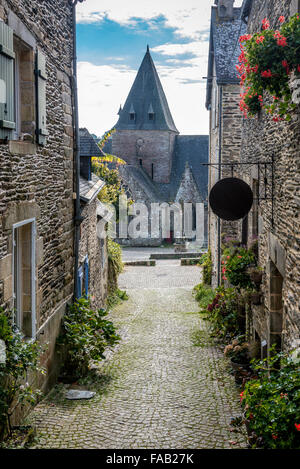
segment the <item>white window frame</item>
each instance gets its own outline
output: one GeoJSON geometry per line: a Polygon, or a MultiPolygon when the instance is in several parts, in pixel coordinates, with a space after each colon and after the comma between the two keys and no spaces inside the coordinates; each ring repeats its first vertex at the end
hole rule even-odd
{"type": "Polygon", "coordinates": [[[15,119],[16,127],[14,132],[13,137],[14,140],[18,140],[20,136],[21,132],[21,102],[20,69],[20,61],[19,50],[15,50],[14,71],[14,75],[15,97],[15,119]]]}
{"type": "MultiPolygon", "coordinates": [[[[36,339],[36,219],[32,218],[13,224],[12,228],[13,234],[13,245],[12,268],[12,288],[14,301],[17,301],[20,296],[20,291],[16,299],[15,287],[14,283],[15,273],[15,249],[17,241],[16,238],[16,230],[22,226],[30,223],[31,225],[31,286],[31,319],[32,325],[31,329],[32,333],[31,338],[36,339]]],[[[20,312],[17,304],[16,313],[14,318],[14,322],[17,327],[21,330],[20,325],[21,323],[20,312]]],[[[20,282],[17,283],[20,285],[20,282]]]]}

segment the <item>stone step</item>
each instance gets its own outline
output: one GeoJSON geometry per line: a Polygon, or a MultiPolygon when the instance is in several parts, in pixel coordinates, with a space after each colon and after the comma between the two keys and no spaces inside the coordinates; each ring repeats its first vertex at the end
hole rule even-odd
{"type": "Polygon", "coordinates": [[[150,259],[175,259],[192,258],[196,258],[200,259],[202,257],[203,253],[198,253],[188,252],[184,253],[180,252],[182,253],[155,253],[150,255],[150,259]]]}

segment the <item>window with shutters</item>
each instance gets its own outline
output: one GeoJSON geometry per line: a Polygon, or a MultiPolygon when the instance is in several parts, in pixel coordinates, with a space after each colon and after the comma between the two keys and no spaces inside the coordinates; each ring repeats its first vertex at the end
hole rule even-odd
{"type": "Polygon", "coordinates": [[[14,98],[15,94],[14,85],[14,62],[15,56],[13,48],[13,30],[4,23],[0,21],[0,139],[1,141],[13,138],[13,136],[15,129],[15,103],[14,98]]]}
{"type": "Polygon", "coordinates": [[[14,70],[15,92],[15,135],[14,133],[15,139],[22,139],[23,134],[30,134],[33,142],[35,135],[35,82],[34,65],[35,58],[33,49],[18,38],[14,36],[14,45],[15,61],[14,70]]]}
{"type": "Polygon", "coordinates": [[[17,139],[22,140],[26,134],[26,140],[36,141],[39,145],[45,145],[47,140],[46,97],[46,86],[47,82],[46,65],[46,55],[39,49],[35,50],[14,34],[13,29],[6,25],[4,22],[0,21],[0,141],[4,142],[8,140],[17,139]]]}

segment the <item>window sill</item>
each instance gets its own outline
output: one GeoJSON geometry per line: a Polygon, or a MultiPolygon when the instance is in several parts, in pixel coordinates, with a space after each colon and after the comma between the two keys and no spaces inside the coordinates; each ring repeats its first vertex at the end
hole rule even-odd
{"type": "Polygon", "coordinates": [[[13,140],[8,141],[9,147],[9,152],[15,155],[32,155],[36,154],[36,145],[30,142],[19,141],[13,140]]]}

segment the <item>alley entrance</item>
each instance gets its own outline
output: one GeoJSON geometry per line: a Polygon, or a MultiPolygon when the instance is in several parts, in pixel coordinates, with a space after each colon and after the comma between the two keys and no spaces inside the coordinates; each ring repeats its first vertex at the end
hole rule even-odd
{"type": "Polygon", "coordinates": [[[178,260],[161,260],[153,267],[127,266],[119,279],[119,287],[127,291],[130,299],[115,307],[110,316],[119,329],[122,340],[115,350],[109,353],[101,368],[98,380],[87,382],[87,388],[98,392],[91,401],[69,401],[65,400],[66,386],[61,384],[42,402],[35,409],[29,419],[37,426],[38,448],[135,448],[246,448],[246,439],[230,432],[230,420],[241,414],[238,392],[233,378],[228,372],[222,353],[215,348],[205,336],[205,325],[202,321],[192,294],[192,287],[201,281],[199,266],[181,266],[178,260]],[[195,346],[195,338],[200,331],[202,338],[201,346],[195,346]]]}

